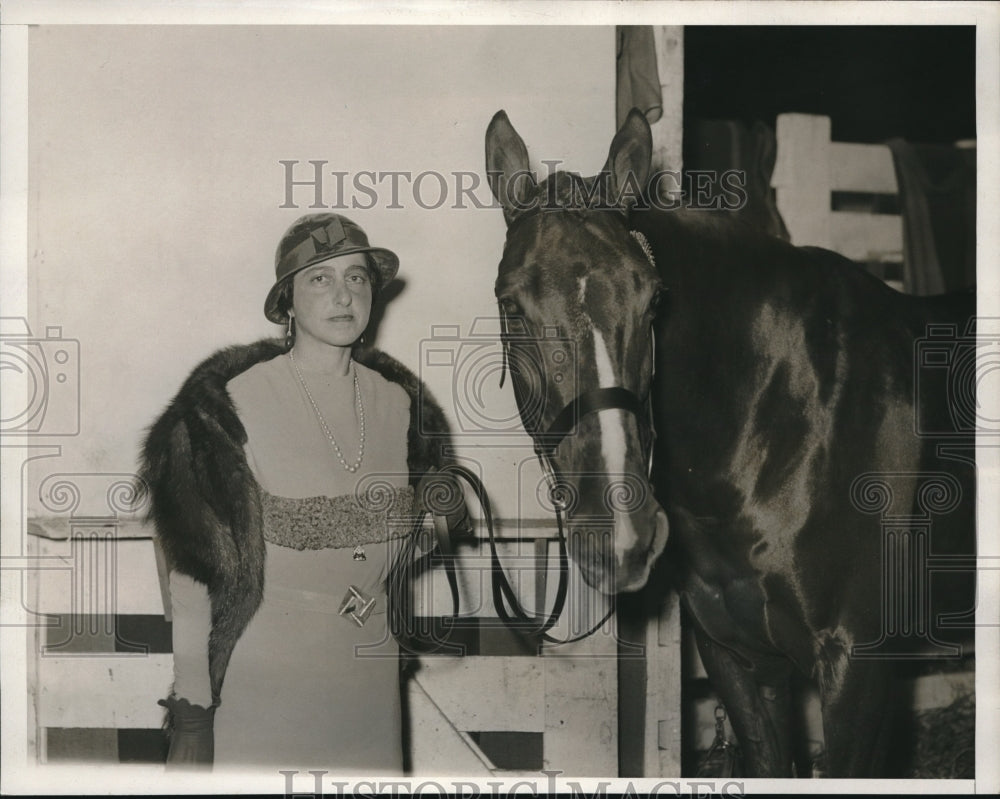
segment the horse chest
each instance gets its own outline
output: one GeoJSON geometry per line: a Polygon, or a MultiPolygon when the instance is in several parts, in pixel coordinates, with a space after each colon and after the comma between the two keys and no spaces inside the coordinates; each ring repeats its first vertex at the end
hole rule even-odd
{"type": "MultiPolygon", "coordinates": [[[[672,531],[675,561],[674,579],[683,602],[700,629],[712,640],[741,656],[747,666],[800,654],[788,651],[788,619],[796,617],[795,608],[783,607],[789,598],[782,592],[774,597],[775,577],[755,567],[753,552],[757,538],[749,526],[736,524],[730,517],[720,518],[695,515],[687,506],[674,504],[671,508],[672,531]]],[[[725,505],[723,495],[717,495],[717,506],[725,505]]]]}

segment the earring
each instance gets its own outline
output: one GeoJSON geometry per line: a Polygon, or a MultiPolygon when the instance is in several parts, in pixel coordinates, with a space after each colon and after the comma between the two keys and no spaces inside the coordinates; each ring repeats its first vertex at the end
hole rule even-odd
{"type": "Polygon", "coordinates": [[[295,334],[295,329],[294,316],[289,315],[285,339],[286,347],[290,348],[294,342],[295,334]]]}

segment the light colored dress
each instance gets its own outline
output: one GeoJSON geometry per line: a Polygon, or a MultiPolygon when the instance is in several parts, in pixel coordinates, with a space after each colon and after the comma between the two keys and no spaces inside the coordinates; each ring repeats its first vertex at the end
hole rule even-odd
{"type": "MultiPolygon", "coordinates": [[[[286,354],[256,365],[229,382],[227,387],[248,435],[247,460],[262,489],[266,554],[263,602],[234,649],[224,680],[221,704],[215,714],[215,767],[240,764],[293,769],[322,768],[334,773],[397,774],[402,772],[401,711],[397,645],[388,632],[384,579],[413,504],[407,469],[408,394],[373,371],[355,363],[364,408],[365,442],[362,466],[354,475],[342,467],[286,354]]],[[[210,703],[207,663],[208,600],[204,587],[174,572],[171,583],[174,602],[175,694],[201,704],[210,703]]],[[[299,369],[348,463],[357,458],[360,423],[353,379],[299,369]]]]}

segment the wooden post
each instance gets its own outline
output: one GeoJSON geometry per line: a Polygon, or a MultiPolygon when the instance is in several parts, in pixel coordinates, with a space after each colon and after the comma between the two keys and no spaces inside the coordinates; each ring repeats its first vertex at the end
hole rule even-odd
{"type": "Polygon", "coordinates": [[[680,170],[682,161],[683,127],[683,26],[654,26],[653,30],[661,92],[662,117],[651,126],[653,141],[652,170],[680,170]]]}
{"type": "Polygon", "coordinates": [[[775,167],[771,182],[776,191],[776,204],[794,244],[832,248],[830,224],[831,198],[830,166],[831,126],[830,117],[801,114],[782,114],[777,117],[776,132],[778,144],[775,167]]]}
{"type": "MultiPolygon", "coordinates": [[[[642,770],[645,777],[675,777],[681,774],[681,675],[679,603],[673,593],[650,607],[647,599],[648,622],[645,632],[646,695],[642,770]]],[[[682,170],[683,122],[683,26],[656,26],[654,32],[664,116],[652,127],[654,147],[653,170],[682,170]]]]}

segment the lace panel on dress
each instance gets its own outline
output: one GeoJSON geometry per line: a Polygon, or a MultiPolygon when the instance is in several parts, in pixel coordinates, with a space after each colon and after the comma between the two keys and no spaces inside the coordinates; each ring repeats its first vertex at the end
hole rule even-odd
{"type": "Polygon", "coordinates": [[[300,550],[350,547],[383,542],[405,536],[410,531],[414,494],[413,487],[394,488],[382,485],[380,493],[348,494],[334,497],[318,496],[299,499],[277,496],[262,490],[262,505],[265,540],[273,544],[300,550]]]}

